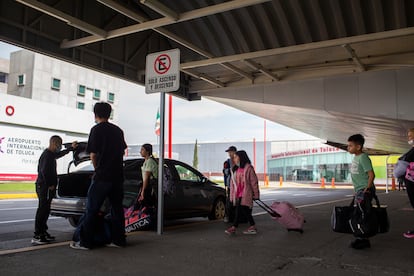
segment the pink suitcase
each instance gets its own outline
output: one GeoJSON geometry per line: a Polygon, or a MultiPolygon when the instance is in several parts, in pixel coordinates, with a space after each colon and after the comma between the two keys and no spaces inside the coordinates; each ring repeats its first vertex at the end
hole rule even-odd
{"type": "Polygon", "coordinates": [[[275,221],[276,220],[282,225],[289,231],[297,231],[301,233],[303,233],[303,227],[304,221],[305,223],[304,217],[295,206],[288,202],[274,202],[271,206],[272,210],[273,210],[279,214],[280,214],[280,217],[274,217],[275,221]]]}
{"type": "Polygon", "coordinates": [[[271,215],[274,220],[278,221],[282,225],[289,231],[297,231],[303,234],[303,225],[305,221],[304,217],[295,206],[288,202],[275,202],[270,206],[266,205],[263,201],[259,200],[255,200],[257,204],[271,215]]]}

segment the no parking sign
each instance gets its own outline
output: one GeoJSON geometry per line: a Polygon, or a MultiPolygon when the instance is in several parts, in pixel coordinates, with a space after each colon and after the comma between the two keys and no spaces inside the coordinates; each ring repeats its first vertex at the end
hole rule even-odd
{"type": "MultiPolygon", "coordinates": [[[[172,50],[149,54],[146,58],[146,76],[145,85],[147,94],[152,93],[160,92],[160,131],[159,152],[158,171],[159,175],[163,175],[164,167],[164,147],[165,109],[165,92],[172,92],[178,90],[180,85],[180,53],[179,49],[174,49],[172,50]]],[[[157,226],[157,233],[162,235],[163,229],[163,211],[164,207],[163,184],[163,178],[159,176],[158,183],[157,226]]]]}
{"type": "Polygon", "coordinates": [[[179,89],[180,81],[180,49],[174,49],[172,50],[149,54],[146,59],[146,79],[145,81],[146,93],[169,92],[175,91],[179,89]]]}

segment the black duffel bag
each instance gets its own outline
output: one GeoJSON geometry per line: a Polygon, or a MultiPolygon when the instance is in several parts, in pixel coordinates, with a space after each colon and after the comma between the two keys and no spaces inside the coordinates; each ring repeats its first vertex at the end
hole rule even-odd
{"type": "Polygon", "coordinates": [[[334,232],[343,233],[349,233],[347,234],[353,233],[349,222],[353,213],[354,213],[354,200],[352,200],[351,204],[347,206],[334,206],[333,211],[331,217],[331,227],[334,232]]]}
{"type": "Polygon", "coordinates": [[[362,238],[369,238],[376,235],[380,231],[378,213],[372,204],[372,199],[376,199],[377,207],[380,207],[378,199],[375,192],[375,188],[368,192],[360,191],[356,192],[355,203],[356,201],[355,208],[350,220],[350,225],[353,233],[355,237],[362,238]]]}
{"type": "Polygon", "coordinates": [[[373,206],[373,209],[376,214],[378,221],[378,233],[385,233],[389,231],[390,225],[390,224],[387,212],[387,206],[385,205],[381,205],[377,196],[375,194],[374,198],[376,201],[376,206],[373,206]]]}
{"type": "Polygon", "coordinates": [[[361,237],[366,237],[373,236],[378,233],[385,233],[389,231],[390,225],[388,216],[386,206],[380,204],[378,197],[374,194],[374,198],[376,202],[376,205],[370,207],[369,214],[365,213],[365,218],[362,218],[362,214],[360,209],[355,209],[359,206],[354,206],[355,199],[352,200],[350,205],[346,206],[334,206],[331,218],[331,227],[334,232],[343,233],[354,233],[354,235],[361,237]],[[352,223],[355,224],[353,228],[351,227],[352,223]],[[354,227],[355,231],[352,231],[354,227]]]}

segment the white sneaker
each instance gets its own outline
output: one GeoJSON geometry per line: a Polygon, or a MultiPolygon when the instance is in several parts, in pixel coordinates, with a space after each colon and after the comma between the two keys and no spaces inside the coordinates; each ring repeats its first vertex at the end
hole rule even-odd
{"type": "Polygon", "coordinates": [[[89,250],[89,248],[82,246],[78,240],[78,242],[72,241],[70,243],[70,247],[74,249],[85,250],[89,250]]]}
{"type": "Polygon", "coordinates": [[[112,242],[108,244],[105,244],[106,247],[118,248],[122,248],[122,246],[120,246],[112,242]]]}
{"type": "Polygon", "coordinates": [[[32,240],[31,241],[32,245],[40,245],[47,244],[49,243],[49,239],[48,241],[44,236],[34,236],[32,240]]]}
{"type": "Polygon", "coordinates": [[[253,235],[257,234],[257,230],[255,226],[250,226],[247,230],[243,231],[243,234],[249,235],[253,235]]]}

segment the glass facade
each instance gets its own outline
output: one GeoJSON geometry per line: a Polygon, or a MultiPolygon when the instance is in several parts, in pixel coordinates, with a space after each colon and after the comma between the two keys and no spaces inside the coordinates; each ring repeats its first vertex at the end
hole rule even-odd
{"type": "Polygon", "coordinates": [[[1,72],[0,73],[0,83],[7,83],[8,75],[7,73],[1,72]]]}
{"type": "Polygon", "coordinates": [[[268,172],[271,180],[278,180],[281,175],[285,181],[296,181],[319,182],[323,176],[328,182],[334,177],[336,181],[341,182],[350,181],[349,169],[353,156],[347,152],[338,152],[334,153],[318,154],[303,155],[272,159],[268,160],[268,172]]]}
{"type": "Polygon", "coordinates": [[[52,78],[52,89],[55,90],[60,90],[60,86],[61,82],[60,79],[54,78],[52,78]]]}
{"type": "Polygon", "coordinates": [[[114,103],[115,99],[115,94],[110,92],[108,92],[108,102],[113,103],[114,103]]]}
{"type": "Polygon", "coordinates": [[[24,86],[25,84],[25,76],[23,73],[22,75],[18,75],[17,85],[20,86],[24,86]]]}
{"type": "Polygon", "coordinates": [[[98,89],[94,89],[93,98],[93,99],[97,100],[101,99],[100,98],[101,91],[98,89]]]}
{"type": "Polygon", "coordinates": [[[85,110],[83,109],[85,109],[85,104],[82,102],[77,102],[77,109],[85,110]]]}
{"type": "Polygon", "coordinates": [[[80,96],[85,96],[86,87],[84,85],[80,85],[79,84],[78,89],[77,95],[80,96]]]}

